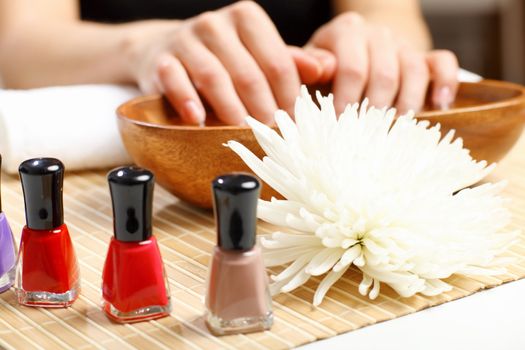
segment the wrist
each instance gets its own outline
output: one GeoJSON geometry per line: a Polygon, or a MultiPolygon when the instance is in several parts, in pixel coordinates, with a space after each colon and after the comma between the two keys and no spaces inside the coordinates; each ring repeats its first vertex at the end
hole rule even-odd
{"type": "Polygon", "coordinates": [[[126,82],[131,83],[137,83],[142,67],[148,59],[147,55],[152,55],[156,52],[155,45],[160,52],[162,39],[168,35],[180,25],[181,21],[175,20],[149,20],[147,21],[137,22],[121,25],[123,34],[117,52],[123,59],[122,65],[123,69],[123,77],[126,82]]]}

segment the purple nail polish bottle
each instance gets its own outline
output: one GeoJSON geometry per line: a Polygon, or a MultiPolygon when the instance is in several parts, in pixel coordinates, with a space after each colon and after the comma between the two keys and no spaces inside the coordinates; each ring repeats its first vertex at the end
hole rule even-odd
{"type": "MultiPolygon", "coordinates": [[[[0,196],[0,293],[1,293],[9,289],[12,285],[14,281],[15,274],[16,256],[17,257],[15,243],[11,230],[6,217],[2,210],[1,195],[0,196]]],[[[0,155],[0,169],[2,159],[0,155]]]]}

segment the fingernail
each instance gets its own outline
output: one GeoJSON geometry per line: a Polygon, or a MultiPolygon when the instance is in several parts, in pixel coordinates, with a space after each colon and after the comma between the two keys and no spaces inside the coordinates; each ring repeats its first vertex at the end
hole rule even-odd
{"type": "Polygon", "coordinates": [[[206,116],[204,109],[200,106],[194,101],[193,100],[189,100],[184,103],[183,111],[184,109],[184,116],[187,121],[191,121],[196,124],[199,124],[200,126],[204,126],[204,124],[206,116]]]}
{"type": "Polygon", "coordinates": [[[404,102],[406,103],[396,105],[396,108],[399,114],[402,115],[409,114],[407,113],[412,112],[415,114],[419,113],[422,109],[422,105],[420,104],[408,102],[409,103],[404,102]]]}
{"type": "Polygon", "coordinates": [[[332,63],[332,58],[330,56],[326,55],[322,54],[324,55],[320,55],[320,59],[319,57],[320,63],[323,67],[324,68],[328,66],[332,63]]]}
{"type": "Polygon", "coordinates": [[[445,110],[449,109],[450,105],[452,102],[452,97],[451,90],[448,86],[444,86],[438,90],[436,104],[441,110],[445,110]]]}

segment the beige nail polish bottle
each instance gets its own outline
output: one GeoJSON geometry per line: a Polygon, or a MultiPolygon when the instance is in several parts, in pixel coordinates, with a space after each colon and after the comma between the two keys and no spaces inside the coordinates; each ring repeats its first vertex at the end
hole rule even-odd
{"type": "Polygon", "coordinates": [[[269,329],[273,322],[273,316],[271,308],[271,298],[268,287],[268,278],[264,266],[260,248],[256,244],[256,211],[260,188],[260,183],[255,177],[245,174],[231,174],[218,177],[213,181],[212,186],[214,198],[214,210],[216,219],[218,235],[218,244],[214,249],[209,269],[208,286],[206,297],[207,317],[207,324],[212,333],[219,335],[239,333],[245,333],[269,329]]]}

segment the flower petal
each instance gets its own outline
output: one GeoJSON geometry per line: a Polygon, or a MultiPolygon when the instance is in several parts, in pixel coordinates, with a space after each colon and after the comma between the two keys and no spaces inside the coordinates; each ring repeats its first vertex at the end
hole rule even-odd
{"type": "Polygon", "coordinates": [[[315,292],[313,301],[313,305],[316,306],[320,305],[324,298],[324,297],[331,286],[345,273],[349,266],[337,272],[332,271],[325,276],[319,285],[315,292]]]}

